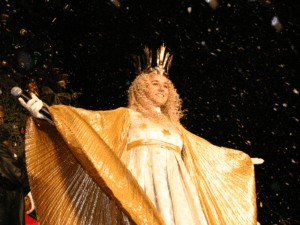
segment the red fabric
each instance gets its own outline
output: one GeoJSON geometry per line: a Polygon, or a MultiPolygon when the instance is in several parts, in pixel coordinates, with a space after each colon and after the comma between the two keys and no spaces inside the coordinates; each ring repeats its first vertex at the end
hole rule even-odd
{"type": "Polygon", "coordinates": [[[32,218],[30,217],[25,213],[25,215],[26,225],[38,225],[38,222],[32,218]]]}

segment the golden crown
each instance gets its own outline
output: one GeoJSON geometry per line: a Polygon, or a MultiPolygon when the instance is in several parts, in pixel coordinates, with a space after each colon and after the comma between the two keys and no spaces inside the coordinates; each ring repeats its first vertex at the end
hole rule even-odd
{"type": "Polygon", "coordinates": [[[148,74],[153,73],[163,75],[167,77],[169,76],[169,70],[173,56],[168,51],[165,55],[165,50],[166,48],[163,43],[160,49],[157,50],[157,59],[156,57],[157,64],[155,67],[151,67],[152,63],[152,51],[146,46],[145,45],[144,51],[144,55],[142,55],[142,57],[144,69],[142,71],[142,64],[141,66],[140,56],[137,56],[133,55],[134,61],[134,65],[136,69],[136,73],[139,75],[140,74],[148,74]]]}

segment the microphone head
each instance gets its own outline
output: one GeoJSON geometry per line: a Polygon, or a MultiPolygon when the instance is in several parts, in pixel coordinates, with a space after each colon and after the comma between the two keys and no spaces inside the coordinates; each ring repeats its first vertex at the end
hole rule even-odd
{"type": "Polygon", "coordinates": [[[19,87],[13,87],[11,90],[11,94],[15,97],[20,97],[22,93],[22,89],[19,87]]]}

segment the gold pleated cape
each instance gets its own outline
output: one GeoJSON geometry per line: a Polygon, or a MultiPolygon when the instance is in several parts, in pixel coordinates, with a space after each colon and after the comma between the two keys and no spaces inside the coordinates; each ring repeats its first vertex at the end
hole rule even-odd
{"type": "MultiPolygon", "coordinates": [[[[86,225],[103,224],[165,224],[161,216],[125,164],[127,155],[127,135],[130,124],[130,116],[127,108],[105,111],[92,111],[61,105],[48,107],[55,126],[51,125],[45,121],[29,118],[26,129],[26,141],[25,145],[28,176],[40,224],[62,224],[67,225],[82,224],[86,225]]],[[[184,163],[194,184],[206,218],[209,224],[227,224],[256,225],[256,201],[254,169],[251,159],[248,155],[240,151],[218,147],[197,136],[192,134],[180,126],[183,135],[184,149],[184,163]]]]}

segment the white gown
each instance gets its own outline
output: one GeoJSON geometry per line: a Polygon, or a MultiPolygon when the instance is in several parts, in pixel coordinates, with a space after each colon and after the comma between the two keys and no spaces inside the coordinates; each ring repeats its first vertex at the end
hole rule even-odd
{"type": "MultiPolygon", "coordinates": [[[[127,166],[132,173],[163,218],[167,225],[207,225],[195,188],[190,178],[180,154],[172,150],[148,145],[149,146],[141,146],[133,148],[128,151],[127,166]]],[[[128,134],[128,144],[134,141],[142,139],[154,139],[170,143],[177,146],[182,150],[183,146],[179,130],[161,125],[144,117],[139,113],[129,109],[131,119],[131,123],[128,134]]],[[[156,111],[161,111],[158,107],[156,111]]]]}

